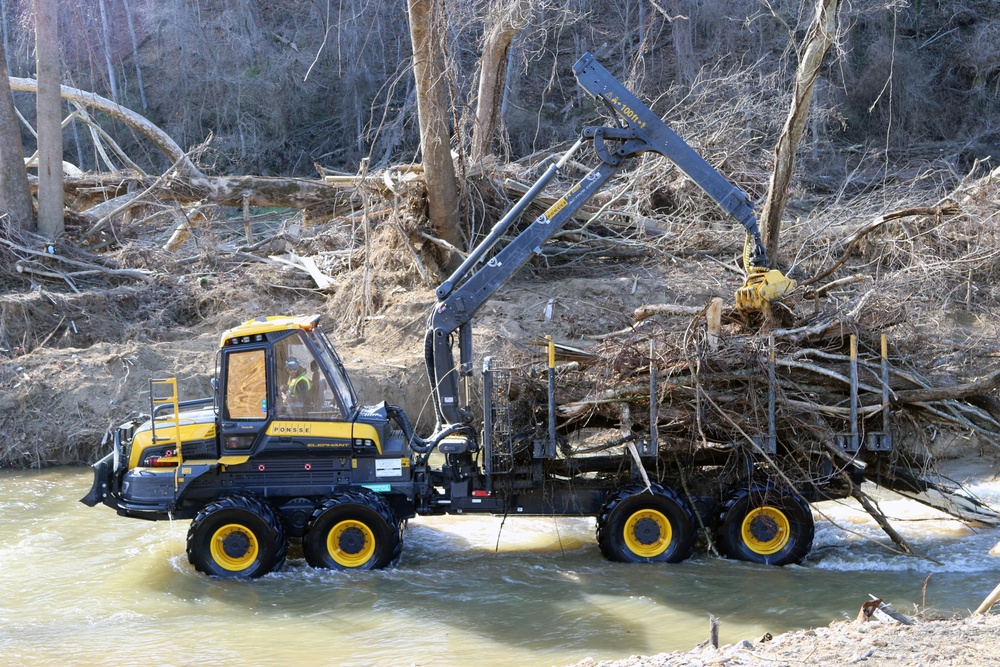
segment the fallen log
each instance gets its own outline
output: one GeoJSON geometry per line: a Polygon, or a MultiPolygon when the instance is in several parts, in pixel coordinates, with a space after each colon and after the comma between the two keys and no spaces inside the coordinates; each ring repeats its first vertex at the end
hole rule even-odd
{"type": "MultiPolygon", "coordinates": [[[[97,109],[135,129],[150,140],[168,158],[170,163],[180,162],[185,173],[195,176],[202,175],[201,171],[194,165],[180,146],[164,131],[141,115],[115,102],[94,93],[62,85],[60,89],[62,98],[79,104],[97,109]]],[[[14,91],[37,93],[38,85],[34,79],[17,77],[10,77],[10,89],[14,91]]]]}
{"type": "MultiPolygon", "coordinates": [[[[160,197],[188,204],[201,201],[213,204],[238,207],[246,205],[300,208],[331,212],[345,205],[343,194],[346,184],[350,190],[360,186],[356,178],[345,182],[287,177],[237,176],[206,176],[194,163],[186,152],[165,132],[139,113],[94,93],[61,85],[61,97],[79,105],[96,109],[129,126],[150,140],[169,160],[176,175],[156,191],[160,197]]],[[[65,184],[66,191],[80,200],[81,207],[121,196],[134,187],[151,188],[154,182],[152,177],[137,171],[67,178],[65,184]]],[[[37,93],[37,81],[28,78],[10,77],[11,90],[37,93]]],[[[31,179],[36,187],[38,179],[31,179]]]]}
{"type": "Polygon", "coordinates": [[[886,516],[871,500],[856,483],[845,476],[845,479],[849,482],[851,496],[857,500],[862,507],[876,522],[890,538],[905,554],[920,557],[933,562],[941,564],[928,557],[924,556],[917,553],[902,536],[894,529],[886,516]]]}
{"type": "Polygon", "coordinates": [[[1000,370],[997,370],[978,380],[953,386],[935,387],[922,389],[904,390],[896,392],[896,397],[889,402],[893,404],[931,402],[964,399],[985,394],[994,389],[1000,387],[1000,370]]]}
{"type": "Polygon", "coordinates": [[[671,304],[649,304],[638,308],[634,310],[633,317],[636,323],[655,315],[690,316],[699,314],[705,310],[705,307],[697,306],[686,306],[671,304]]]}
{"type": "MultiPolygon", "coordinates": [[[[0,243],[18,252],[59,262],[72,266],[80,267],[86,270],[104,274],[115,277],[133,278],[149,282],[153,280],[151,272],[147,270],[137,269],[125,269],[102,266],[91,262],[85,262],[61,256],[51,252],[45,252],[36,250],[19,245],[8,239],[0,237],[0,243]]],[[[61,278],[63,272],[58,272],[61,278]]]]}

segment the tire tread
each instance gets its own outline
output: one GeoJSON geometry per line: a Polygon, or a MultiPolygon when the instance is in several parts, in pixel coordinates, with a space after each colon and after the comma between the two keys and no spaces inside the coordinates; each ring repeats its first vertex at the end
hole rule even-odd
{"type": "MultiPolygon", "coordinates": [[[[631,484],[621,487],[610,494],[605,500],[597,516],[596,535],[599,547],[605,558],[612,561],[624,561],[616,546],[616,536],[611,526],[614,522],[614,514],[626,501],[641,494],[648,493],[665,498],[677,506],[683,514],[690,534],[679,536],[680,543],[677,551],[666,562],[677,562],[687,559],[693,552],[695,539],[693,514],[688,506],[674,490],[653,482],[648,489],[643,484],[631,484]]],[[[676,530],[677,526],[671,526],[676,530]]]]}
{"type": "Polygon", "coordinates": [[[352,489],[334,494],[319,504],[313,512],[307,525],[305,538],[303,544],[307,560],[312,567],[322,567],[320,558],[307,547],[308,536],[313,527],[323,514],[336,507],[350,504],[364,507],[376,513],[390,528],[392,532],[393,550],[387,561],[383,565],[376,564],[372,569],[395,566],[399,561],[402,551],[402,539],[400,523],[394,512],[387,502],[380,496],[373,492],[356,490],[352,489]]]}
{"type": "Polygon", "coordinates": [[[730,558],[763,564],[779,566],[800,563],[808,554],[811,549],[815,533],[815,528],[809,504],[797,494],[783,489],[773,484],[757,484],[736,490],[720,509],[716,538],[721,551],[730,558]],[[753,498],[763,498],[769,500],[780,499],[780,508],[787,514],[793,529],[804,528],[803,532],[792,535],[790,545],[775,554],[757,554],[745,549],[740,536],[734,534],[735,529],[732,524],[736,517],[730,516],[733,511],[737,512],[740,526],[751,505],[756,506],[761,504],[753,498]],[[747,511],[738,508],[742,503],[747,505],[747,511]]]}
{"type": "Polygon", "coordinates": [[[222,497],[204,506],[192,521],[188,530],[186,539],[188,560],[199,572],[213,576],[221,576],[216,572],[212,571],[204,565],[203,560],[196,555],[192,546],[205,522],[219,512],[230,510],[249,512],[259,518],[265,523],[273,538],[276,548],[271,564],[261,572],[255,572],[249,576],[254,578],[282,568],[286,559],[288,543],[284,526],[279,514],[266,502],[253,496],[237,494],[222,497]]]}

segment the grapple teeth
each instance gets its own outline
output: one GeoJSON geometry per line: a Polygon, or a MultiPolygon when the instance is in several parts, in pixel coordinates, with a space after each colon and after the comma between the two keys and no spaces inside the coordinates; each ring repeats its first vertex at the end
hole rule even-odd
{"type": "Polygon", "coordinates": [[[736,291],[735,297],[737,309],[744,312],[758,312],[763,310],[769,302],[781,297],[795,289],[796,283],[793,279],[789,279],[776,269],[749,274],[743,286],[736,291]]]}

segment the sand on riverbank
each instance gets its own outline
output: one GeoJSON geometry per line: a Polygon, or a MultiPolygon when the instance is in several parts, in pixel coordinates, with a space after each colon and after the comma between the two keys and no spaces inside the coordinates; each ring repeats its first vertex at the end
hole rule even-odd
{"type": "Polygon", "coordinates": [[[582,660],[575,667],[698,667],[714,665],[737,665],[755,667],[792,667],[803,665],[822,667],[854,664],[887,667],[919,667],[940,666],[971,667],[1000,665],[1000,613],[989,614],[946,620],[914,620],[913,625],[876,621],[840,621],[821,628],[784,633],[764,642],[758,638],[716,648],[708,646],[686,652],[666,653],[650,656],[636,656],[614,661],[582,660]]]}

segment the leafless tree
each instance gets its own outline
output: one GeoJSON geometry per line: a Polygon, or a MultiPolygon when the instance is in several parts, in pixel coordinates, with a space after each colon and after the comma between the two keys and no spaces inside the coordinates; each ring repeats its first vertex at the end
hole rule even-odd
{"type": "Polygon", "coordinates": [[[794,168],[796,151],[806,123],[816,81],[826,52],[836,39],[838,14],[842,0],[816,0],[816,14],[802,44],[790,111],[775,150],[775,163],[761,217],[765,238],[765,246],[773,264],[777,263],[781,221],[794,168]]]}
{"type": "MultiPolygon", "coordinates": [[[[444,56],[441,35],[446,34],[443,0],[408,0],[408,11],[413,52],[413,68],[416,87],[417,105],[420,129],[422,160],[427,190],[428,219],[436,234],[444,241],[459,248],[463,242],[459,217],[459,188],[451,152],[451,137],[449,129],[450,108],[444,66],[444,56]]],[[[457,267],[458,257],[452,257],[447,263],[457,267]]]]}
{"type": "Polygon", "coordinates": [[[103,47],[108,78],[108,83],[112,100],[118,102],[118,88],[115,68],[112,57],[110,34],[110,29],[107,11],[104,0],[98,0],[100,15],[102,38],[103,47]]]}
{"type": "Polygon", "coordinates": [[[132,48],[134,64],[136,69],[137,85],[139,89],[141,103],[143,109],[147,109],[148,105],[143,82],[138,41],[132,11],[128,0],[122,0],[123,7],[125,12],[132,48]]]}
{"type": "Polygon", "coordinates": [[[666,5],[671,13],[667,16],[671,26],[672,39],[677,61],[677,81],[685,86],[693,83],[698,70],[698,64],[693,45],[693,30],[692,25],[694,17],[695,3],[691,0],[672,0],[666,5]]]}
{"type": "Polygon", "coordinates": [[[62,121],[60,88],[61,82],[60,45],[58,27],[58,0],[34,0],[35,17],[36,55],[38,78],[37,110],[38,164],[39,183],[38,190],[38,233],[51,239],[58,237],[64,230],[63,206],[64,202],[62,162],[63,152],[61,120],[62,121]]]}
{"type": "Polygon", "coordinates": [[[23,149],[18,121],[11,96],[5,53],[0,43],[0,208],[8,215],[8,224],[16,229],[29,230],[34,226],[34,216],[27,176],[24,166],[23,149]]]}
{"type": "Polygon", "coordinates": [[[532,0],[496,0],[490,7],[485,27],[479,76],[476,115],[476,120],[473,131],[470,155],[474,162],[491,153],[491,146],[498,123],[507,75],[509,49],[514,36],[528,22],[532,8],[532,0]]]}

